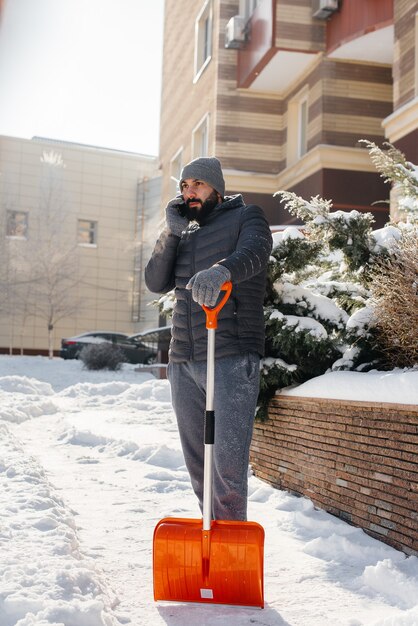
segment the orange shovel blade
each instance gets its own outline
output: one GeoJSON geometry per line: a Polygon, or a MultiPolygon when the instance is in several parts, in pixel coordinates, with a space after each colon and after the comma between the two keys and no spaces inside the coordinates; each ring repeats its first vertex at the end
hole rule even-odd
{"type": "Polygon", "coordinates": [[[257,522],[228,521],[212,521],[211,531],[202,531],[202,519],[163,518],[157,525],[154,532],[153,557],[154,579],[154,600],[225,604],[264,607],[263,578],[264,529],[257,522]]]}

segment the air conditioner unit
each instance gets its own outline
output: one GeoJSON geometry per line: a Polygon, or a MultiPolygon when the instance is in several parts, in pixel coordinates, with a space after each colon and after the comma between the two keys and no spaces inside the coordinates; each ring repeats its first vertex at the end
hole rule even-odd
{"type": "Polygon", "coordinates": [[[339,7],[339,0],[313,0],[312,4],[313,12],[313,17],[319,19],[328,19],[334,12],[338,11],[339,7]]]}
{"type": "Polygon", "coordinates": [[[243,47],[246,41],[246,21],[244,17],[239,15],[234,15],[228,22],[226,26],[225,37],[225,48],[232,49],[238,49],[243,47]]]}

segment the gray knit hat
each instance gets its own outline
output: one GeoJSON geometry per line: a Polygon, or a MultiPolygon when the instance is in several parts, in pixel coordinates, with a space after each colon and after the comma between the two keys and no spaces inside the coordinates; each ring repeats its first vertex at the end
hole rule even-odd
{"type": "Polygon", "coordinates": [[[181,190],[182,182],[186,179],[198,179],[204,181],[216,190],[223,199],[225,191],[225,183],[222,172],[220,161],[215,157],[198,157],[183,167],[181,174],[179,185],[181,190]]]}

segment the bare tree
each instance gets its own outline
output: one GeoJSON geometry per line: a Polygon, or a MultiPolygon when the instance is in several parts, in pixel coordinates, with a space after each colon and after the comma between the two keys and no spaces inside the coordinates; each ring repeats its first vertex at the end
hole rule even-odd
{"type": "Polygon", "coordinates": [[[39,204],[32,216],[36,237],[29,238],[30,244],[27,249],[27,275],[31,277],[32,292],[30,297],[32,312],[46,322],[48,334],[48,348],[49,358],[53,357],[54,328],[57,322],[76,313],[81,305],[81,299],[76,296],[77,288],[81,281],[79,269],[75,224],[71,227],[63,185],[63,172],[65,165],[60,154],[52,152],[43,152],[42,160],[43,174],[41,179],[39,204]]]}

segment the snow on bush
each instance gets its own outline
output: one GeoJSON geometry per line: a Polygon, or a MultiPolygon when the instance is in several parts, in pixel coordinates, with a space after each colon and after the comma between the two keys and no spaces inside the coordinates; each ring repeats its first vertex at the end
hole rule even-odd
{"type": "Polygon", "coordinates": [[[118,347],[106,342],[102,343],[89,345],[83,348],[80,354],[80,358],[86,368],[90,370],[97,370],[106,369],[116,371],[120,369],[125,359],[122,351],[118,347]]]}
{"type": "Polygon", "coordinates": [[[290,192],[279,192],[288,210],[306,223],[302,229],[288,229],[274,236],[274,246],[269,264],[267,292],[265,307],[266,333],[266,361],[277,359],[292,364],[292,370],[281,367],[266,367],[262,362],[258,417],[266,418],[269,399],[279,390],[289,385],[297,385],[330,370],[352,370],[365,371],[375,368],[411,367],[418,361],[417,249],[418,168],[407,162],[401,153],[392,147],[385,152],[368,142],[373,161],[386,180],[396,182],[408,200],[404,205],[405,223],[388,223],[384,228],[372,231],[373,215],[356,211],[332,211],[332,202],[316,196],[308,201],[290,192]]]}

